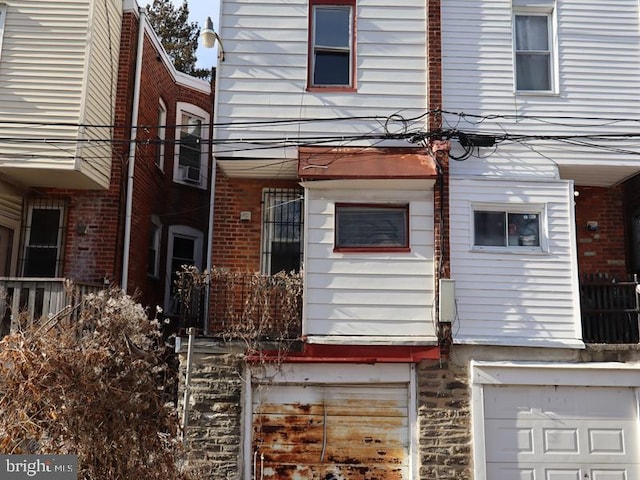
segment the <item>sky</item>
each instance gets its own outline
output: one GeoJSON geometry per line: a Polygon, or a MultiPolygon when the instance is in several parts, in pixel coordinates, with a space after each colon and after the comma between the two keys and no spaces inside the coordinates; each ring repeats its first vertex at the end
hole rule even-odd
{"type": "MultiPolygon", "coordinates": [[[[214,30],[218,31],[219,0],[187,0],[189,11],[189,20],[197,23],[203,29],[207,17],[209,16],[213,19],[214,30]]],[[[196,52],[197,58],[197,67],[208,69],[217,64],[217,48],[207,49],[200,46],[196,52]]],[[[145,6],[152,3],[152,0],[143,0],[138,4],[145,6]]],[[[173,3],[178,6],[182,4],[182,0],[172,0],[173,3]]]]}

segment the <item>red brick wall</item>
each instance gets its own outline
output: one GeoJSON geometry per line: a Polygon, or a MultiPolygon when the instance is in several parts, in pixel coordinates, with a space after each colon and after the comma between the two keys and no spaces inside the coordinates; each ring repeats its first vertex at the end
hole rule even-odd
{"type": "Polygon", "coordinates": [[[218,169],[216,180],[216,194],[214,212],[213,266],[221,267],[240,272],[256,272],[260,270],[261,230],[262,209],[261,205],[263,188],[295,188],[300,186],[295,180],[287,181],[267,179],[246,179],[228,178],[218,169]],[[240,221],[240,214],[243,210],[251,212],[251,221],[240,221]]]}
{"type": "Polygon", "coordinates": [[[625,224],[622,191],[620,187],[607,188],[591,187],[575,187],[580,196],[575,197],[576,207],[576,223],[578,258],[578,266],[580,274],[599,273],[605,273],[622,278],[626,273],[625,238],[625,224]],[[598,222],[598,231],[589,231],[587,228],[587,221],[598,222]]]}
{"type": "MultiPolygon", "coordinates": [[[[205,259],[206,238],[208,227],[209,190],[176,184],[172,181],[176,112],[176,101],[191,103],[207,111],[212,112],[212,95],[175,84],[167,67],[159,58],[150,40],[145,38],[137,135],[139,142],[136,149],[128,289],[130,293],[138,292],[142,304],[153,306],[162,303],[164,297],[166,254],[160,257],[160,279],[152,279],[147,274],[149,238],[152,215],[158,215],[163,225],[162,251],[166,250],[168,226],[175,224],[190,226],[203,232],[205,239],[202,252],[205,259]],[[155,145],[144,140],[152,140],[157,136],[158,107],[161,96],[167,108],[167,123],[164,172],[155,165],[155,145]]],[[[79,191],[48,189],[45,194],[69,199],[67,236],[65,240],[65,258],[63,275],[77,280],[102,282],[105,277],[116,284],[120,284],[121,276],[126,190],[135,70],[138,19],[131,13],[125,13],[123,20],[123,36],[121,45],[115,115],[114,146],[110,188],[106,191],[79,191]],[[79,233],[78,227],[82,224],[88,226],[86,233],[79,233]]]]}

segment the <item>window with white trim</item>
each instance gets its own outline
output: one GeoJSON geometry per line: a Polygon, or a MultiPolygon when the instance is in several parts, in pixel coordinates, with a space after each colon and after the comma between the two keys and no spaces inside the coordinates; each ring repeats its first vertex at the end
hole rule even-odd
{"type": "Polygon", "coordinates": [[[553,10],[551,6],[545,9],[535,8],[515,8],[513,16],[515,76],[516,92],[553,92],[555,88],[554,69],[553,10]]]}
{"type": "Polygon", "coordinates": [[[355,25],[354,18],[355,0],[336,0],[332,1],[316,0],[311,0],[310,13],[311,42],[309,56],[309,87],[343,87],[352,88],[354,84],[354,39],[355,25]]]}
{"type": "Polygon", "coordinates": [[[162,99],[159,99],[158,112],[156,144],[156,153],[155,164],[162,170],[164,170],[164,161],[165,149],[166,133],[167,113],[167,109],[166,105],[162,99]]]}
{"type": "Polygon", "coordinates": [[[542,207],[536,206],[513,208],[506,209],[499,207],[478,206],[473,208],[473,247],[477,249],[493,249],[534,250],[546,250],[544,232],[544,212],[542,207]]]}
{"type": "Polygon", "coordinates": [[[194,105],[178,102],[177,107],[176,148],[174,172],[174,182],[206,188],[208,148],[209,114],[204,110],[194,105]]]}
{"type": "Polygon", "coordinates": [[[263,274],[272,275],[282,271],[288,272],[301,270],[303,251],[303,191],[299,189],[285,189],[275,188],[263,190],[262,252],[261,269],[263,274]]]}
{"type": "Polygon", "coordinates": [[[149,240],[149,246],[148,261],[147,274],[152,277],[157,278],[159,275],[159,259],[160,255],[161,233],[162,232],[160,218],[156,215],[152,215],[150,223],[149,240]]]}
{"type": "Polygon", "coordinates": [[[64,203],[56,200],[33,201],[26,210],[26,216],[23,226],[23,243],[21,267],[22,275],[26,277],[59,277],[62,273],[63,240],[64,238],[66,221],[64,203]]]}
{"type": "Polygon", "coordinates": [[[166,291],[170,294],[166,295],[165,310],[170,314],[174,314],[181,313],[181,307],[180,302],[177,296],[177,289],[174,282],[178,279],[177,272],[181,270],[183,265],[189,266],[193,265],[202,271],[202,249],[204,236],[202,232],[194,228],[182,225],[173,225],[168,228],[166,291]]]}

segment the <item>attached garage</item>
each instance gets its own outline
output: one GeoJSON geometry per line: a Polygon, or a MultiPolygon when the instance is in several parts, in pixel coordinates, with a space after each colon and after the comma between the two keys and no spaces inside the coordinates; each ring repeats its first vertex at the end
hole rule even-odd
{"type": "Polygon", "coordinates": [[[327,480],[403,480],[412,478],[415,435],[411,426],[415,426],[415,397],[412,378],[413,367],[405,364],[349,365],[289,365],[277,381],[267,382],[252,378],[251,456],[256,479],[273,480],[316,478],[327,480]]]}
{"type": "Polygon", "coordinates": [[[616,364],[586,364],[561,367],[557,365],[520,365],[474,364],[473,369],[473,406],[474,442],[477,478],[497,480],[628,480],[640,478],[640,438],[638,408],[638,394],[639,370],[616,364]]]}

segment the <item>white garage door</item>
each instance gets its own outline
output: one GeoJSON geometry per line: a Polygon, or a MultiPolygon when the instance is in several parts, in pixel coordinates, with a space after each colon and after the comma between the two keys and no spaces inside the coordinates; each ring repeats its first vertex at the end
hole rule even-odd
{"type": "Polygon", "coordinates": [[[638,407],[634,388],[546,386],[496,386],[484,385],[485,444],[487,480],[640,480],[640,445],[638,429],[638,407]]]}

